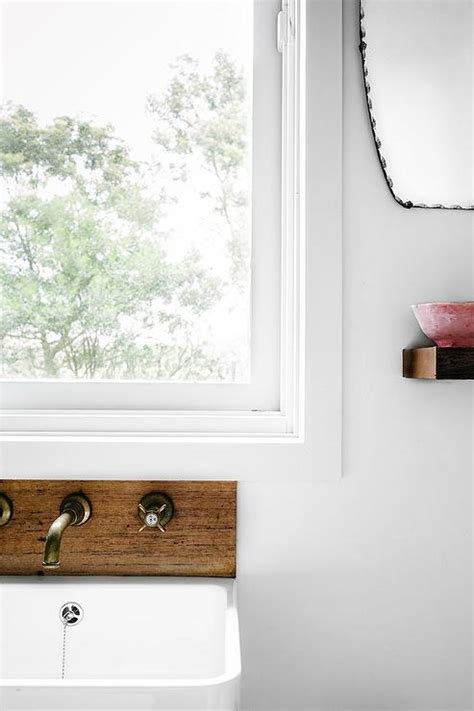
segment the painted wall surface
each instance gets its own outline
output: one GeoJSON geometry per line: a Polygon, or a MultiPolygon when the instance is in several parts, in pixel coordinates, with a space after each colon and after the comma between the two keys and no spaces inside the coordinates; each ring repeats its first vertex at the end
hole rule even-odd
{"type": "MultiPolygon", "coordinates": [[[[472,708],[472,484],[473,469],[472,385],[468,383],[437,383],[404,381],[400,375],[400,349],[421,340],[409,304],[434,300],[473,299],[473,213],[403,210],[390,198],[380,172],[367,121],[359,65],[356,0],[345,1],[344,14],[344,477],[338,484],[293,486],[290,471],[287,483],[276,486],[247,482],[240,484],[239,537],[239,596],[243,634],[244,681],[243,698],[245,711],[327,711],[331,710],[466,711],[472,708]]],[[[311,73],[322,69],[311,65],[314,50],[309,45],[308,127],[318,108],[318,97],[311,94],[311,73]]],[[[319,29],[313,25],[309,2],[309,44],[319,29]]],[[[314,141],[309,135],[308,159],[315,162],[314,141]]],[[[315,468],[325,467],[325,461],[315,461],[315,468]]],[[[310,235],[312,217],[307,215],[310,235]]]]}
{"type": "MultiPolygon", "coordinates": [[[[420,343],[420,333],[408,305],[422,301],[473,298],[473,213],[403,210],[387,194],[368,126],[357,45],[357,0],[344,0],[344,163],[343,168],[344,268],[344,476],[339,482],[321,484],[327,461],[314,460],[315,484],[297,484],[290,470],[286,482],[248,480],[239,483],[238,567],[243,659],[243,710],[250,711],[466,711],[472,708],[472,520],[473,432],[472,383],[403,381],[400,374],[401,347],[420,343]]],[[[101,455],[100,445],[94,443],[87,452],[55,444],[36,457],[34,466],[25,466],[31,459],[15,449],[6,470],[13,475],[111,476],[149,475],[158,467],[151,447],[145,446],[135,462],[135,450],[118,445],[112,461],[101,455]]],[[[309,0],[308,65],[308,183],[316,193],[311,175],[321,163],[321,136],[311,132],[323,98],[312,87],[312,78],[324,71],[324,36],[313,11],[339,0],[309,0]]],[[[318,239],[314,202],[309,195],[308,240],[318,239]]],[[[208,462],[196,457],[196,470],[205,471],[208,462]]],[[[256,479],[262,467],[255,461],[256,479]]]]}

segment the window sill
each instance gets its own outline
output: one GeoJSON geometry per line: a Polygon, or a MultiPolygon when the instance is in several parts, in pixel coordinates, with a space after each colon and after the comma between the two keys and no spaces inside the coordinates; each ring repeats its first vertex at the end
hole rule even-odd
{"type": "Polygon", "coordinates": [[[236,442],[237,438],[250,439],[260,438],[273,441],[277,438],[297,438],[297,433],[289,418],[280,412],[245,412],[175,411],[113,410],[92,411],[78,410],[17,410],[4,413],[2,420],[3,441],[31,440],[36,441],[77,441],[120,440],[133,441],[154,440],[158,442],[170,441],[193,442],[216,440],[236,442]]]}

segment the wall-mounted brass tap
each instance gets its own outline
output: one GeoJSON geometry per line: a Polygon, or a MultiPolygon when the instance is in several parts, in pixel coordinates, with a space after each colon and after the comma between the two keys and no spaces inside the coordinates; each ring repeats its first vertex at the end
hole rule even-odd
{"type": "Polygon", "coordinates": [[[57,568],[60,564],[60,548],[63,534],[69,526],[77,526],[82,525],[87,522],[91,515],[91,506],[89,500],[82,494],[76,493],[68,496],[62,501],[60,508],[60,514],[57,519],[53,522],[49,530],[46,538],[44,554],[43,567],[48,568],[57,568]]]}
{"type": "Polygon", "coordinates": [[[167,530],[163,527],[170,521],[174,514],[174,508],[173,503],[169,496],[161,492],[152,492],[142,497],[138,505],[138,516],[143,525],[139,530],[140,532],[148,528],[155,528],[163,533],[167,530]]]}

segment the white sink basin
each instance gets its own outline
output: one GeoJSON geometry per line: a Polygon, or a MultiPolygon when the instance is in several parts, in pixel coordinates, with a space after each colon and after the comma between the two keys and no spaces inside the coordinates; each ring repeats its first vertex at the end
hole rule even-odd
{"type": "Polygon", "coordinates": [[[5,578],[0,578],[0,708],[4,711],[27,709],[31,711],[100,711],[104,709],[122,711],[162,710],[235,711],[238,707],[238,692],[240,672],[240,652],[234,581],[212,581],[208,579],[144,578],[5,578]],[[66,627],[65,654],[63,659],[64,625],[60,617],[61,606],[68,602],[78,603],[84,614],[77,624],[66,627]]]}

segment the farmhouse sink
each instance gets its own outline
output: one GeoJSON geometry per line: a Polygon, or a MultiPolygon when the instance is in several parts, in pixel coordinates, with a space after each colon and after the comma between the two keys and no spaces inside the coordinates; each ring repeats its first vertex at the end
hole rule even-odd
{"type": "Polygon", "coordinates": [[[27,709],[31,711],[99,711],[106,710],[122,711],[163,710],[235,711],[238,707],[238,692],[240,672],[240,649],[234,582],[225,580],[170,578],[87,579],[74,577],[22,578],[0,577],[0,708],[4,711],[27,709]]]}

